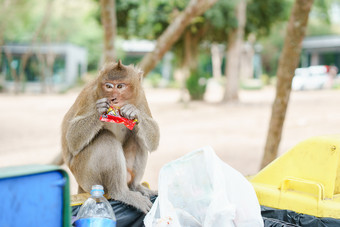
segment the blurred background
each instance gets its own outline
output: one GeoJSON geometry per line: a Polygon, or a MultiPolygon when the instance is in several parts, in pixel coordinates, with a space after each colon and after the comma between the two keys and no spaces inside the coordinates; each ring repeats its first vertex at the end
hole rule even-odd
{"type": "MultiPolygon", "coordinates": [[[[273,153],[268,160],[272,160],[303,140],[313,136],[338,134],[340,126],[340,78],[338,70],[340,66],[340,0],[309,0],[310,9],[301,12],[292,10],[300,4],[292,0],[148,0],[45,0],[0,0],[0,167],[35,163],[48,164],[60,153],[60,127],[63,116],[73,103],[85,83],[93,79],[104,62],[121,59],[124,64],[137,64],[145,73],[144,86],[151,110],[161,129],[161,141],[158,150],[151,154],[144,179],[150,183],[152,188],[157,188],[158,172],[164,164],[202,146],[212,146],[220,158],[245,175],[254,175],[265,165],[263,161],[266,153],[273,153]],[[279,117],[275,114],[275,104],[281,93],[276,91],[281,89],[285,91],[286,106],[283,110],[279,126],[271,124],[279,117]],[[297,45],[293,49],[298,57],[296,61],[285,68],[285,60],[292,60],[281,52],[286,47],[288,51],[287,37],[291,38],[297,45]],[[299,37],[287,36],[289,24],[295,25],[295,30],[302,33],[299,37]],[[297,17],[292,17],[294,11],[298,15],[306,15],[308,23],[300,27],[297,17]],[[275,143],[274,148],[270,146],[270,142],[275,143]]],[[[72,192],[76,192],[77,185],[73,178],[71,182],[72,192]]]]}

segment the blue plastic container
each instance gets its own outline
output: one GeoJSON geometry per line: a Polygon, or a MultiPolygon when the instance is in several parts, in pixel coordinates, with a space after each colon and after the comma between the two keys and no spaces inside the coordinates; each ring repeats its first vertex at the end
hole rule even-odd
{"type": "Polygon", "coordinates": [[[113,219],[101,218],[86,218],[84,219],[80,219],[75,222],[75,226],[78,227],[116,227],[116,221],[112,220],[113,219]]]}
{"type": "Polygon", "coordinates": [[[42,226],[47,227],[53,227],[70,226],[69,192],[69,182],[67,173],[55,166],[19,166],[21,167],[0,168],[0,227],[38,227],[42,226]]]}

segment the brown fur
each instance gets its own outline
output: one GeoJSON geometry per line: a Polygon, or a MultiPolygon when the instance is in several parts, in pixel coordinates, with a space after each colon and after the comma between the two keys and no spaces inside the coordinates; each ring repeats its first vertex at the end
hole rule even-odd
{"type": "Polygon", "coordinates": [[[62,147],[64,160],[74,175],[79,185],[79,192],[90,192],[92,185],[97,184],[103,185],[105,190],[110,197],[135,207],[145,212],[149,210],[152,204],[148,197],[155,193],[140,184],[146,165],[148,153],[157,149],[159,141],[159,129],[157,124],[152,118],[141,82],[142,74],[139,70],[132,66],[125,66],[119,62],[105,65],[95,80],[87,85],[81,92],[73,105],[65,116],[62,125],[62,147]],[[99,119],[100,116],[98,104],[103,105],[103,98],[110,100],[118,99],[122,112],[131,113],[137,116],[139,124],[131,131],[121,124],[102,122],[99,119]],[[126,84],[126,90],[114,89],[106,89],[105,84],[107,82],[114,84],[122,83],[126,84]]]}

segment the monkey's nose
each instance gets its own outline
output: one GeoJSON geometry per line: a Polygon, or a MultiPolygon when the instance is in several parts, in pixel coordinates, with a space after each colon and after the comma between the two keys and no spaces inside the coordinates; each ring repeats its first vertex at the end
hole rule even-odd
{"type": "Polygon", "coordinates": [[[118,103],[118,102],[117,98],[113,98],[112,100],[111,98],[111,105],[114,105],[118,103]]]}

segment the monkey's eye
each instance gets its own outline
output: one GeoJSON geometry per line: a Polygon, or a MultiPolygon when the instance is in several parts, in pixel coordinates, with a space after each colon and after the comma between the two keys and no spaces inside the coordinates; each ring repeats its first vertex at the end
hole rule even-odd
{"type": "Polygon", "coordinates": [[[110,83],[105,83],[106,88],[110,89],[114,88],[114,85],[110,83]]]}
{"type": "Polygon", "coordinates": [[[121,84],[117,84],[117,86],[115,86],[119,89],[121,89],[125,88],[126,85],[122,83],[121,84]]]}

